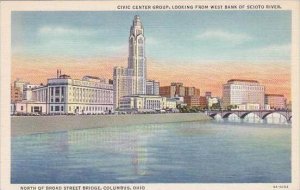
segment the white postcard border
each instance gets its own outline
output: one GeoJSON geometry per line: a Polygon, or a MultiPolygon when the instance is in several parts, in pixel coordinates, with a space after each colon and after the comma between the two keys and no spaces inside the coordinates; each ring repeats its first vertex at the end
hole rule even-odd
{"type": "MultiPolygon", "coordinates": [[[[255,189],[260,190],[274,189],[272,185],[289,185],[288,189],[297,190],[299,189],[299,127],[299,113],[300,105],[299,101],[300,89],[299,83],[300,79],[299,74],[300,70],[299,63],[299,41],[299,1],[273,1],[186,1],[99,1],[48,1],[44,2],[32,1],[23,1],[1,2],[1,60],[0,80],[1,92],[0,102],[1,108],[1,134],[1,189],[5,190],[18,189],[22,186],[28,186],[33,185],[38,187],[46,184],[10,184],[11,168],[11,145],[10,138],[11,134],[10,127],[10,84],[11,62],[11,12],[14,11],[99,11],[117,11],[117,5],[150,5],[154,4],[161,5],[167,5],[178,4],[182,5],[195,4],[209,5],[214,4],[239,5],[256,4],[278,4],[282,6],[283,10],[292,10],[292,54],[291,58],[292,66],[292,95],[293,113],[292,136],[292,183],[287,183],[281,184],[275,183],[251,184],[245,183],[237,184],[233,183],[227,184],[206,184],[202,183],[172,184],[135,184],[138,185],[145,185],[147,189],[155,190],[168,189],[178,190],[195,189],[255,189]]],[[[115,184],[87,184],[93,186],[100,185],[98,186],[117,185],[115,184]]],[[[58,186],[66,186],[70,185],[77,186],[81,184],[55,184],[58,186]]],[[[137,10],[119,10],[122,11],[139,11],[137,10]]],[[[183,10],[186,11],[196,11],[194,10],[183,10]]],[[[127,184],[117,184],[118,185],[129,185],[127,184]]]]}

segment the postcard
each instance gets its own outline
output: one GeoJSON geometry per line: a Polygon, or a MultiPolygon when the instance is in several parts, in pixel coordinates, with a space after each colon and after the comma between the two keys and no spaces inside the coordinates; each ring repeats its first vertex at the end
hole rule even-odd
{"type": "Polygon", "coordinates": [[[1,3],[1,168],[1,190],[147,190],[226,189],[299,190],[299,36],[299,1],[45,1],[9,1],[1,3]]]}

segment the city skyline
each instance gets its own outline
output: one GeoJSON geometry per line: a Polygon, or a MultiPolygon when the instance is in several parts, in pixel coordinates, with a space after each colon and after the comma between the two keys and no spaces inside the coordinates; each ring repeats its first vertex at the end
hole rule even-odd
{"type": "Polygon", "coordinates": [[[127,64],[128,49],[127,45],[128,35],[128,27],[133,14],[139,14],[142,18],[144,25],[147,29],[146,34],[148,78],[158,80],[162,85],[167,85],[171,82],[182,82],[187,85],[200,88],[201,92],[212,91],[216,96],[221,96],[221,88],[224,83],[231,78],[254,79],[265,85],[268,93],[281,93],[290,99],[290,25],[289,20],[290,12],[286,11],[257,13],[247,12],[223,12],[219,15],[209,11],[205,13],[165,12],[157,14],[146,12],[121,12],[116,14],[109,12],[84,12],[79,14],[62,12],[53,14],[51,13],[15,12],[12,16],[12,80],[19,78],[35,83],[45,82],[46,78],[55,76],[55,70],[59,68],[76,79],[88,74],[112,78],[112,71],[114,66],[123,66],[127,64]],[[170,23],[168,20],[181,16],[177,23],[170,23]],[[239,16],[238,21],[233,22],[229,19],[239,16]],[[96,21],[97,16],[101,16],[100,21],[96,21]],[[110,20],[120,20],[120,22],[110,22],[110,20]],[[260,30],[261,26],[268,29],[260,30]],[[259,16],[260,20],[254,19],[259,16]],[[191,16],[196,18],[191,20],[191,16]],[[213,19],[208,18],[213,15],[213,19]],[[189,38],[184,37],[188,34],[189,38]]]}

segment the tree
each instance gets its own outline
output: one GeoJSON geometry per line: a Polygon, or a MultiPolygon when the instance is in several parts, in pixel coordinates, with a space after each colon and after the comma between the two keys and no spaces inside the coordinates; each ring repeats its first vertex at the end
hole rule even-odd
{"type": "Polygon", "coordinates": [[[217,103],[213,103],[211,107],[211,109],[220,109],[221,107],[219,102],[217,103]]]}
{"type": "Polygon", "coordinates": [[[228,107],[227,105],[227,110],[230,110],[234,108],[234,106],[233,105],[229,105],[228,107]]]}

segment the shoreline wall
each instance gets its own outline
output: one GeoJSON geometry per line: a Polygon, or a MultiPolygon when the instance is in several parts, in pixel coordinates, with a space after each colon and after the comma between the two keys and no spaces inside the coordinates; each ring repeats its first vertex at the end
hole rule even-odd
{"type": "Polygon", "coordinates": [[[51,116],[11,116],[11,135],[14,136],[28,135],[32,134],[54,132],[73,130],[79,129],[98,128],[103,127],[124,126],[131,125],[154,124],[163,123],[180,122],[203,121],[210,120],[211,118],[203,113],[172,113],[168,114],[145,114],[123,115],[73,115],[65,116],[67,115],[51,116]]]}

